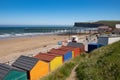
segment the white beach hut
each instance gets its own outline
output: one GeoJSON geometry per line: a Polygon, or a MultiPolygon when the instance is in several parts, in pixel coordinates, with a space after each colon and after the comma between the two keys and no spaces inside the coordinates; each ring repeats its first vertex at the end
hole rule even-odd
{"type": "Polygon", "coordinates": [[[105,36],[100,36],[102,37],[98,37],[98,43],[104,45],[104,46],[110,44],[114,43],[115,42],[120,40],[120,36],[109,36],[111,37],[105,36]]]}

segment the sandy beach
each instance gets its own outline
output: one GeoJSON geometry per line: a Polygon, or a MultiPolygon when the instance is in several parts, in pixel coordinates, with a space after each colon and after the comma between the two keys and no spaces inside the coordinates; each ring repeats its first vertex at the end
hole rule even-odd
{"type": "Polygon", "coordinates": [[[29,55],[29,56],[37,54],[37,53],[46,51],[52,48],[59,47],[58,44],[57,46],[58,41],[63,41],[68,40],[69,37],[67,36],[63,36],[51,35],[49,36],[40,36],[34,37],[20,38],[10,39],[4,40],[0,40],[0,63],[5,63],[11,60],[14,60],[21,55],[29,55]]]}
{"type": "MultiPolygon", "coordinates": [[[[12,39],[0,40],[0,63],[11,63],[15,61],[13,60],[16,60],[20,55],[33,56],[39,53],[40,52],[46,52],[53,48],[57,48],[61,46],[59,44],[58,46],[58,41],[67,41],[69,38],[69,36],[61,36],[55,35],[51,35],[49,36],[42,36],[32,37],[16,38],[12,39]]],[[[86,35],[82,35],[78,36],[79,38],[79,42],[83,42],[86,46],[86,42],[84,42],[85,40],[86,35]]]]}

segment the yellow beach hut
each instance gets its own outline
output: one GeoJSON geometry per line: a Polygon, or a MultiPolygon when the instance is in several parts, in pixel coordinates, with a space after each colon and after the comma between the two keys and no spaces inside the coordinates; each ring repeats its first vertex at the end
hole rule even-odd
{"type": "MultiPolygon", "coordinates": [[[[35,56],[34,57],[42,61],[46,62],[49,66],[49,71],[53,71],[54,70],[60,66],[62,65],[62,56],[53,54],[40,53],[35,56]]],[[[42,65],[42,64],[41,63],[41,65],[42,65]]]]}

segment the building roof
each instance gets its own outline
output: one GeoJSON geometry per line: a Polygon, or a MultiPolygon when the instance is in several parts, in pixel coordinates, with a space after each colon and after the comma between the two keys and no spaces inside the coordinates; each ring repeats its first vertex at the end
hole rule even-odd
{"type": "Polygon", "coordinates": [[[70,42],[66,45],[68,46],[75,47],[79,47],[83,46],[83,43],[80,43],[70,42]]]}
{"type": "Polygon", "coordinates": [[[0,80],[4,80],[2,79],[10,72],[8,71],[15,70],[22,71],[22,70],[15,68],[5,64],[1,63],[0,64],[0,80]]]}
{"type": "Polygon", "coordinates": [[[0,80],[2,80],[8,73],[12,68],[9,66],[5,64],[1,64],[0,62],[0,80]]]}
{"type": "Polygon", "coordinates": [[[59,54],[57,55],[62,55],[66,54],[66,51],[63,51],[59,49],[52,49],[47,53],[59,54]]]}
{"type": "Polygon", "coordinates": [[[25,56],[21,56],[11,65],[13,66],[21,69],[26,71],[30,71],[38,61],[38,59],[36,58],[25,56]]]}
{"type": "Polygon", "coordinates": [[[87,45],[101,45],[98,43],[90,43],[87,45]]]}
{"type": "Polygon", "coordinates": [[[73,48],[68,46],[63,46],[59,48],[60,50],[71,51],[75,48],[73,48]]]}
{"type": "Polygon", "coordinates": [[[56,56],[57,55],[43,53],[40,53],[35,56],[34,57],[43,61],[45,61],[49,62],[55,58],[56,56]]]}
{"type": "Polygon", "coordinates": [[[61,46],[69,49],[70,48],[71,49],[75,49],[77,47],[67,46],[61,46]]]}

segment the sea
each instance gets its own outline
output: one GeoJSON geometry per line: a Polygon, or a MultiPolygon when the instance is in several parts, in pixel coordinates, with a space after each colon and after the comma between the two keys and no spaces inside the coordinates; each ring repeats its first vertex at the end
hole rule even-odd
{"type": "Polygon", "coordinates": [[[27,26],[19,25],[0,25],[0,39],[17,38],[15,37],[25,37],[29,36],[27,37],[31,36],[29,37],[33,36],[48,35],[53,35],[65,33],[71,32],[69,31],[74,27],[72,26],[58,26],[46,25],[48,26],[44,25],[34,26],[33,25],[31,26],[25,25],[27,26]]]}
{"type": "Polygon", "coordinates": [[[69,26],[64,25],[66,26],[56,25],[58,26],[52,25],[36,25],[38,26],[34,25],[0,25],[0,39],[16,38],[19,37],[31,37],[38,36],[42,35],[40,36],[51,35],[64,34],[68,34],[75,33],[84,32],[85,30],[89,30],[89,28],[76,28],[71,25],[69,26]]]}

